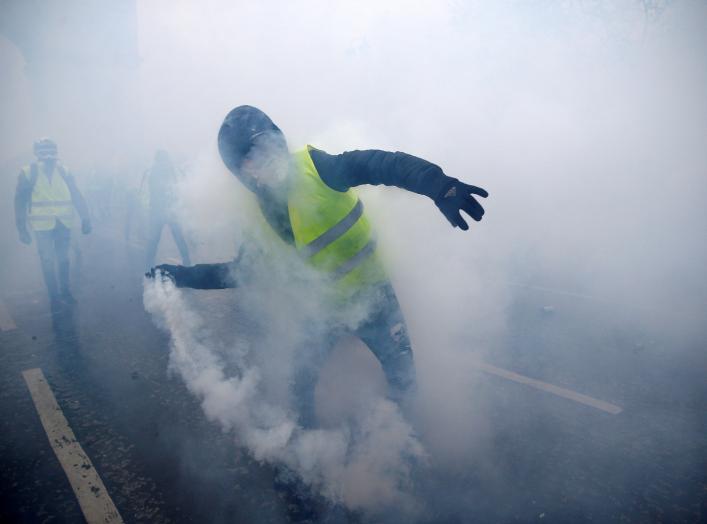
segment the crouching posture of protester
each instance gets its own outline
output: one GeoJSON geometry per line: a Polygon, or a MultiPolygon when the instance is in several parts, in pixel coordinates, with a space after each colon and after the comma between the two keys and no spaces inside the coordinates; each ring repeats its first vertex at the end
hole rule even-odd
{"type": "MultiPolygon", "coordinates": [[[[284,135],[265,113],[251,106],[238,106],[227,115],[218,135],[219,150],[224,163],[242,184],[253,193],[264,218],[271,229],[320,275],[335,297],[326,308],[335,317],[337,312],[365,300],[369,314],[348,333],[359,337],[380,362],[388,383],[390,397],[402,405],[415,386],[415,366],[406,324],[393,288],[377,252],[378,246],[363,203],[352,188],[366,184],[395,186],[429,197],[453,226],[467,231],[469,227],[459,211],[463,211],[477,222],[485,212],[473,195],[487,197],[487,191],[447,176],[437,165],[405,153],[376,150],[354,151],[333,155],[309,146],[300,151],[290,152],[284,135]]],[[[147,274],[154,277],[158,270],[173,280],[177,286],[199,289],[220,289],[238,286],[238,266],[243,262],[238,258],[233,262],[188,266],[160,265],[147,274]]],[[[296,371],[294,385],[301,424],[306,427],[314,425],[314,391],[322,359],[345,330],[334,327],[319,342],[321,358],[303,362],[296,371]]]]}

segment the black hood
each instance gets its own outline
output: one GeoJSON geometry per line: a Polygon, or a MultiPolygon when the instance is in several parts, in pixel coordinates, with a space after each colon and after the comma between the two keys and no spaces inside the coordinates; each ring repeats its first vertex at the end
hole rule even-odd
{"type": "MultiPolygon", "coordinates": [[[[218,135],[218,145],[220,154],[225,164],[231,172],[240,177],[240,168],[243,160],[251,148],[254,138],[264,133],[272,132],[278,135],[286,146],[284,137],[281,131],[264,112],[252,106],[242,105],[230,111],[225,118],[218,135]]],[[[241,180],[250,187],[249,181],[241,180]]]]}

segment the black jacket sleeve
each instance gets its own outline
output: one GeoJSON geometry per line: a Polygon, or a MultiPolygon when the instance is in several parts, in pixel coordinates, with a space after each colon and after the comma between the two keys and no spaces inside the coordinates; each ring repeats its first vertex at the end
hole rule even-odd
{"type": "Polygon", "coordinates": [[[27,231],[27,217],[28,207],[31,199],[32,187],[24,172],[19,173],[14,202],[15,218],[17,230],[21,234],[27,231]]]}
{"type": "Polygon", "coordinates": [[[236,288],[237,284],[232,271],[234,262],[226,263],[200,264],[192,266],[163,266],[174,278],[176,286],[197,289],[217,289],[236,288]]]}
{"type": "Polygon", "coordinates": [[[444,174],[440,167],[423,159],[401,152],[390,152],[379,150],[357,150],[335,155],[330,155],[323,151],[312,149],[311,156],[317,170],[325,183],[337,191],[345,191],[352,187],[365,184],[394,186],[429,197],[435,201],[448,190],[457,180],[444,174]]]}

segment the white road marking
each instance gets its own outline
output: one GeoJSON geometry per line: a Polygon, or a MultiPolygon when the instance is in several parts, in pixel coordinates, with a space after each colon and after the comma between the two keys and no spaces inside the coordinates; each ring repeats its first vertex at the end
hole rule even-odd
{"type": "Polygon", "coordinates": [[[623,411],[621,407],[573,391],[568,389],[534,379],[500,368],[481,362],[476,362],[474,365],[484,371],[489,373],[512,381],[530,386],[582,404],[587,405],[614,415],[621,413],[623,411]]]}
{"type": "Polygon", "coordinates": [[[119,524],[123,521],[99,476],[86,453],[82,449],[61,410],[40,368],[24,370],[22,373],[50,443],[69,481],[88,524],[119,524]]]}
{"type": "Polygon", "coordinates": [[[0,301],[0,331],[8,331],[18,329],[7,307],[4,302],[0,301]]]}

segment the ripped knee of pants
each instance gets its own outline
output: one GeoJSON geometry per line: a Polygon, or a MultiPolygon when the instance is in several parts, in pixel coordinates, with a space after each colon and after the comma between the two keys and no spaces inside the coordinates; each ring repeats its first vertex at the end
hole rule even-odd
{"type": "Polygon", "coordinates": [[[398,322],[390,328],[389,335],[390,333],[391,338],[394,342],[399,343],[406,335],[406,330],[405,326],[402,322],[398,322]]]}

